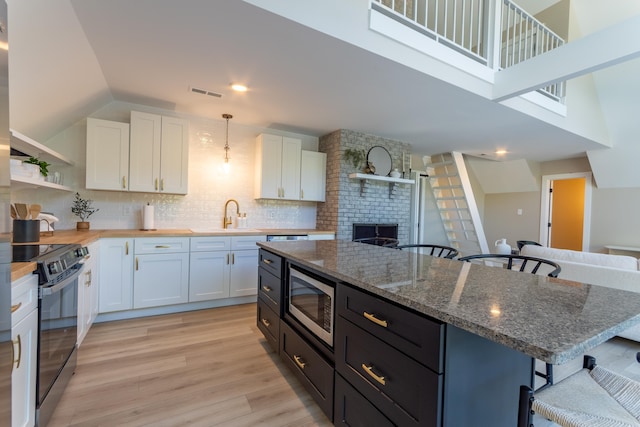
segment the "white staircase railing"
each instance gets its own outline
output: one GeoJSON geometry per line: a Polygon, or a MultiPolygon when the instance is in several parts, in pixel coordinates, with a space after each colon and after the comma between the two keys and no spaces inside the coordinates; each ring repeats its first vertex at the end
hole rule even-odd
{"type": "Polygon", "coordinates": [[[485,4],[487,0],[372,0],[372,7],[377,10],[391,17],[412,27],[433,39],[470,57],[486,65],[488,64],[487,33],[485,11],[485,4]]]}
{"type": "MultiPolygon", "coordinates": [[[[506,68],[564,45],[564,40],[531,15],[509,0],[502,0],[501,21],[500,29],[501,39],[500,68],[506,68]]],[[[537,90],[560,102],[564,102],[565,90],[565,81],[537,90]]]]}
{"type": "MultiPolygon", "coordinates": [[[[506,68],[563,45],[565,41],[539,21],[510,0],[371,0],[371,8],[408,26],[436,41],[489,67],[506,68]],[[499,42],[494,49],[494,40],[499,42]]],[[[564,103],[566,83],[562,82],[537,90],[557,101],[564,103]]]]}
{"type": "Polygon", "coordinates": [[[429,156],[425,164],[436,204],[450,245],[458,250],[462,256],[489,252],[477,205],[475,200],[462,154],[457,152],[429,156]]]}

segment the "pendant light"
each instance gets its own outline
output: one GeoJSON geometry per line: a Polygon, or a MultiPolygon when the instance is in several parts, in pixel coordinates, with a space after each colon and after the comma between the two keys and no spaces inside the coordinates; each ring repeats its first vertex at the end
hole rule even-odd
{"type": "Polygon", "coordinates": [[[228,173],[230,169],[230,165],[229,161],[230,159],[228,153],[230,149],[228,141],[229,141],[229,135],[228,131],[229,127],[229,119],[233,118],[234,117],[230,114],[225,114],[222,114],[222,118],[226,119],[226,140],[224,148],[225,152],[223,168],[226,174],[227,173],[228,173]]]}

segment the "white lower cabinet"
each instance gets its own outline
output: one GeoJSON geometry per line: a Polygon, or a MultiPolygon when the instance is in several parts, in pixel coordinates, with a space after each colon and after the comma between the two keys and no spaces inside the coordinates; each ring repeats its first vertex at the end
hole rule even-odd
{"type": "Polygon", "coordinates": [[[77,345],[80,346],[98,314],[99,308],[99,273],[98,269],[99,261],[99,254],[100,242],[94,242],[88,246],[89,252],[85,260],[84,266],[84,270],[78,280],[78,328],[77,345]]]}
{"type": "Polygon", "coordinates": [[[99,312],[103,313],[133,309],[133,279],[134,239],[130,238],[104,238],[99,240],[100,246],[99,250],[100,254],[98,263],[99,267],[99,312]]]}
{"type": "Polygon", "coordinates": [[[38,275],[30,275],[22,278],[12,283],[12,306],[11,310],[13,351],[12,380],[12,427],[30,427],[35,425],[37,359],[38,303],[38,275]]]}
{"type": "Polygon", "coordinates": [[[211,237],[192,237],[190,247],[191,252],[190,269],[189,298],[190,302],[245,296],[257,295],[257,282],[258,248],[255,242],[267,240],[265,236],[213,236],[211,237]]]}
{"type": "Polygon", "coordinates": [[[135,238],[135,245],[133,308],[145,308],[184,303],[188,302],[189,278],[189,238],[170,237],[166,238],[135,238]]]}

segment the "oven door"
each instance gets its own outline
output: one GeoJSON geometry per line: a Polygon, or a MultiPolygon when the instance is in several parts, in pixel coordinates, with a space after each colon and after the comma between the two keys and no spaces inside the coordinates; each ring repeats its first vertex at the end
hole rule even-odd
{"type": "Polygon", "coordinates": [[[77,264],[74,273],[59,283],[52,286],[40,286],[39,315],[39,346],[37,392],[39,407],[43,403],[76,347],[77,337],[77,310],[78,278],[83,268],[82,264],[77,264]]]}
{"type": "Polygon", "coordinates": [[[330,284],[322,282],[303,273],[292,266],[290,269],[289,279],[288,300],[288,312],[315,335],[331,347],[333,347],[333,335],[334,309],[335,303],[334,294],[335,288],[330,284]]]}

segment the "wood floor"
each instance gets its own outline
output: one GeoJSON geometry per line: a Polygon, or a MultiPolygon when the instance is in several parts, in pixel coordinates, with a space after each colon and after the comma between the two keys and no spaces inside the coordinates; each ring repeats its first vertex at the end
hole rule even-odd
{"type": "Polygon", "coordinates": [[[77,370],[47,427],[88,426],[248,426],[291,427],[332,426],[329,421],[298,382],[270,349],[256,326],[256,304],[247,304],[199,311],[96,324],[91,329],[80,349],[77,370]]]}

